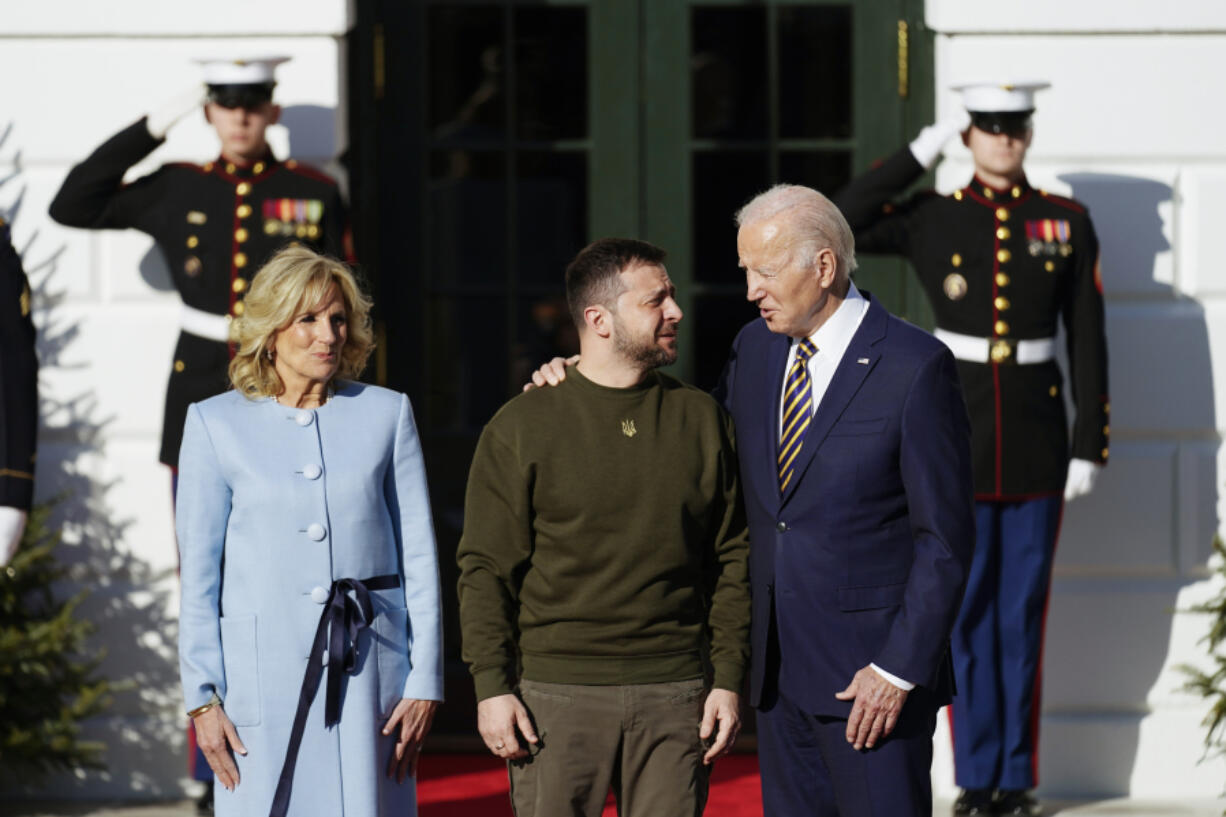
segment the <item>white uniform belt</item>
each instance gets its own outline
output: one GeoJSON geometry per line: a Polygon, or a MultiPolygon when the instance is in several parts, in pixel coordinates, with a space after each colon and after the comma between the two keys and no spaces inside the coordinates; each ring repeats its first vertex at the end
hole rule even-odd
{"type": "Polygon", "coordinates": [[[204,338],[220,342],[225,342],[229,341],[231,317],[227,315],[218,315],[181,304],[180,327],[182,331],[204,338]]]}
{"type": "Polygon", "coordinates": [[[933,334],[946,345],[957,359],[971,362],[986,363],[991,362],[1023,365],[1040,363],[1050,361],[1055,357],[1056,346],[1055,337],[1023,340],[1014,340],[1002,338],[987,338],[965,335],[938,328],[933,334]]]}

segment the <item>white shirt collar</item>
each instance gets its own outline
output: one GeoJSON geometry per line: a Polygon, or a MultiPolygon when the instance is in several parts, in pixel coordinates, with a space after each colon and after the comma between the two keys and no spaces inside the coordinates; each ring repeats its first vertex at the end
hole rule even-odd
{"type": "MultiPolygon", "coordinates": [[[[847,347],[858,328],[868,307],[868,302],[853,283],[849,282],[848,294],[832,316],[808,337],[820,352],[840,352],[847,347]]],[[[793,348],[800,341],[793,339],[793,348]]]]}

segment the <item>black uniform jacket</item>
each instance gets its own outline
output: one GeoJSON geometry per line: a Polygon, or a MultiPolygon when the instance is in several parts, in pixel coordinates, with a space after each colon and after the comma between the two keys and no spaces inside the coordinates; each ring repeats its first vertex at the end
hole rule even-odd
{"type": "Polygon", "coordinates": [[[906,147],[852,182],[833,198],[851,225],[859,252],[902,255],[911,262],[933,306],[937,328],[991,340],[990,363],[957,362],[972,423],[976,497],[991,500],[1022,499],[1062,492],[1070,456],[1105,464],[1108,440],[1107,360],[1098,243],[1087,209],[1076,201],[1032,188],[1024,181],[1011,189],[995,190],[977,180],[946,197],[927,190],[902,199],[896,198],[925,172],[906,147]],[[1015,341],[1055,337],[1058,318],[1065,322],[1072,398],[1076,411],[1070,448],[1061,374],[1055,361],[1017,365],[1015,341]]]}
{"type": "MultiPolygon", "coordinates": [[[[124,173],[162,143],[149,135],[144,118],[112,137],[71,170],[51,206],[50,216],[63,225],[86,228],[134,228],[153,236],[164,255],[184,305],[218,316],[239,315],[249,280],[275,251],[294,240],[339,258],[345,258],[345,215],[339,191],[333,179],[293,160],[281,162],[271,155],[246,167],[220,159],[203,164],[171,163],[129,184],[123,184],[124,173]]],[[[188,405],[224,391],[228,386],[228,344],[183,331],[179,336],[167,390],[160,460],[175,467],[188,405]]]]}
{"type": "Polygon", "coordinates": [[[0,218],[0,505],[29,510],[32,499],[38,417],[37,372],[38,364],[35,349],[35,331],[31,317],[31,293],[21,260],[11,243],[9,226],[0,218]]]}

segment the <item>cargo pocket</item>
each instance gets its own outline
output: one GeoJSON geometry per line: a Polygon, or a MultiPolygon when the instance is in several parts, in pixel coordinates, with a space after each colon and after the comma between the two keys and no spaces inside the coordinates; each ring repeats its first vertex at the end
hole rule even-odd
{"type": "Polygon", "coordinates": [[[259,724],[261,717],[256,626],[256,619],[254,615],[249,616],[225,617],[220,618],[220,627],[226,683],[226,693],[223,705],[225,713],[235,726],[254,726],[259,724]]]}
{"type": "Polygon", "coordinates": [[[403,696],[404,685],[409,672],[408,618],[407,609],[402,607],[381,610],[374,620],[375,648],[377,660],[380,715],[387,717],[403,696]]]}

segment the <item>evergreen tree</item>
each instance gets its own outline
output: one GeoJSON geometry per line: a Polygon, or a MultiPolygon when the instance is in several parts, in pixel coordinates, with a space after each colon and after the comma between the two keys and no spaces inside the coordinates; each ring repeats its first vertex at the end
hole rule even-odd
{"type": "Polygon", "coordinates": [[[50,526],[50,504],[33,508],[19,548],[8,566],[0,569],[0,774],[25,783],[36,782],[51,771],[102,767],[103,744],[80,740],[80,722],[104,711],[112,701],[110,683],[95,676],[102,655],[90,652],[85,644],[94,626],[75,615],[86,590],[66,600],[56,599],[56,585],[63,582],[67,571],[52,554],[59,541],[59,532],[50,526]]]}

